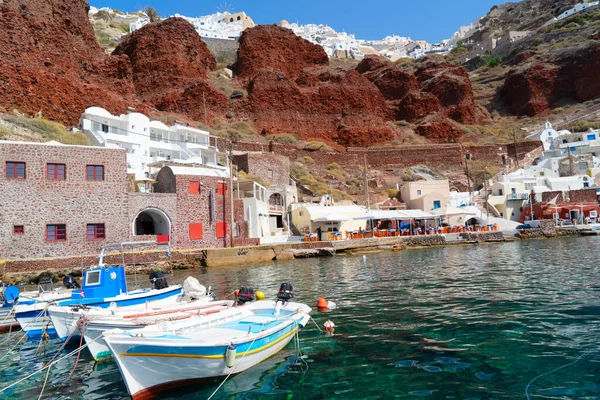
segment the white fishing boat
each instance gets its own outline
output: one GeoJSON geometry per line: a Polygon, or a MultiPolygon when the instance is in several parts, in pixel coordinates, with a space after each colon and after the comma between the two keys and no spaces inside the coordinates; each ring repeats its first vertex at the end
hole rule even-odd
{"type": "Polygon", "coordinates": [[[159,286],[155,281],[153,288],[139,289],[131,291],[127,290],[124,262],[120,265],[104,265],[104,259],[109,249],[120,249],[123,255],[126,248],[151,245],[157,242],[131,242],[106,245],[101,250],[98,266],[83,272],[83,285],[79,289],[79,284],[70,279],[73,289],[68,292],[69,297],[65,299],[62,293],[49,292],[40,294],[37,298],[31,299],[20,298],[15,308],[15,317],[23,330],[31,338],[46,334],[50,336],[57,336],[63,341],[67,339],[71,330],[68,327],[58,334],[48,314],[49,303],[53,302],[60,306],[75,306],[108,308],[112,306],[117,307],[133,307],[144,308],[147,303],[160,304],[166,304],[178,302],[183,292],[180,285],[168,286],[165,279],[161,278],[159,286]]]}
{"type": "Polygon", "coordinates": [[[121,311],[111,315],[106,315],[106,310],[95,310],[90,312],[85,315],[83,334],[85,341],[92,356],[97,361],[104,361],[112,358],[112,354],[106,345],[102,336],[105,331],[114,329],[129,330],[140,328],[150,325],[157,324],[166,321],[174,321],[188,318],[196,316],[207,316],[230,308],[235,304],[233,300],[214,301],[208,298],[206,299],[196,300],[186,304],[176,304],[146,311],[121,311]]]}
{"type": "Polygon", "coordinates": [[[257,364],[278,352],[292,340],[297,331],[309,322],[311,308],[304,304],[284,301],[258,301],[238,307],[233,307],[209,316],[197,316],[178,321],[168,321],[138,329],[127,331],[118,330],[105,332],[103,336],[106,343],[116,361],[131,396],[135,399],[150,397],[171,388],[206,380],[239,373],[257,364]]]}

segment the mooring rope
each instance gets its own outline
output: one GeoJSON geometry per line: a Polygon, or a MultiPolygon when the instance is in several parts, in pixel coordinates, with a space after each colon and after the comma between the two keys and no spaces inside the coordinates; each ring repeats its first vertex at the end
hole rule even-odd
{"type": "MultiPolygon", "coordinates": [[[[18,345],[22,343],[23,340],[28,338],[28,337],[25,333],[18,341],[1,357],[0,358],[0,362],[4,360],[18,345]]],[[[40,312],[37,316],[23,327],[23,331],[24,330],[32,324],[36,322],[43,315],[44,315],[49,305],[48,303],[40,312]]]]}
{"type": "MultiPolygon", "coordinates": [[[[229,373],[221,383],[215,390],[207,400],[211,400],[213,396],[214,396],[233,373],[241,363],[248,352],[255,342],[259,335],[260,334],[256,334],[254,338],[249,347],[245,350],[244,354],[240,360],[232,369],[229,373]]],[[[265,323],[263,323],[260,328],[259,333],[265,325],[265,323]]]]}
{"type": "Polygon", "coordinates": [[[589,350],[584,352],[574,361],[556,368],[548,372],[539,375],[532,379],[527,385],[525,390],[525,394],[527,399],[528,400],[530,399],[529,394],[529,389],[532,383],[538,379],[539,378],[549,375],[562,369],[568,367],[577,363],[586,355],[598,351],[598,349],[592,349],[594,350],[589,350]]]}

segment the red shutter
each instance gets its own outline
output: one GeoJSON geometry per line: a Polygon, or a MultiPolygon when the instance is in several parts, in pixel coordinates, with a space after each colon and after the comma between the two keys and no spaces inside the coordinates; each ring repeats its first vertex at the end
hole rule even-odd
{"type": "Polygon", "coordinates": [[[218,189],[217,191],[219,195],[225,195],[227,192],[227,188],[226,183],[220,182],[222,183],[218,183],[218,189]]]}
{"type": "Polygon", "coordinates": [[[156,235],[156,240],[157,244],[161,245],[162,244],[169,244],[169,234],[160,234],[156,235]]]}
{"type": "Polygon", "coordinates": [[[217,238],[223,238],[227,236],[228,228],[228,224],[225,222],[217,222],[216,227],[216,234],[217,238]]]}
{"type": "Polygon", "coordinates": [[[190,240],[199,240],[203,238],[203,232],[202,223],[190,223],[189,226],[189,232],[190,240]]]}
{"type": "Polygon", "coordinates": [[[200,193],[200,183],[198,182],[189,182],[189,187],[188,192],[189,194],[193,194],[195,195],[200,193]]]}

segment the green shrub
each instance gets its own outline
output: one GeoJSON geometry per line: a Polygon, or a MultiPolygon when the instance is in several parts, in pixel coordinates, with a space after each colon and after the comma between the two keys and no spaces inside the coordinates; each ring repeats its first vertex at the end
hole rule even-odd
{"type": "Polygon", "coordinates": [[[401,121],[397,121],[394,123],[398,126],[405,127],[410,127],[411,125],[410,123],[404,120],[399,120],[401,121]]]}
{"type": "Polygon", "coordinates": [[[277,135],[268,135],[264,138],[268,140],[273,140],[274,142],[286,145],[292,145],[297,143],[297,139],[292,135],[288,134],[281,134],[277,135]]]}
{"type": "Polygon", "coordinates": [[[340,170],[341,168],[341,167],[338,163],[334,162],[332,163],[330,163],[327,167],[328,170],[340,170]]]}
{"type": "Polygon", "coordinates": [[[66,144],[79,145],[91,145],[89,138],[84,133],[78,132],[68,132],[63,125],[55,122],[40,118],[29,118],[21,116],[7,115],[4,118],[6,121],[30,130],[39,134],[47,141],[52,141],[52,140],[66,144]]]}
{"type": "Polygon", "coordinates": [[[399,199],[399,197],[400,191],[396,189],[388,189],[387,194],[389,197],[390,198],[395,199],[399,199]]]}
{"type": "Polygon", "coordinates": [[[324,143],[319,141],[309,141],[304,147],[304,149],[309,150],[315,150],[331,152],[333,149],[324,143]]]}
{"type": "Polygon", "coordinates": [[[497,55],[493,56],[488,55],[487,57],[484,57],[484,59],[487,65],[491,68],[493,68],[502,64],[503,60],[502,56],[497,55]]]}
{"type": "Polygon", "coordinates": [[[300,158],[297,161],[305,165],[312,165],[314,164],[314,160],[309,156],[304,156],[300,158]]]}
{"type": "Polygon", "coordinates": [[[15,133],[9,128],[3,125],[0,125],[0,139],[3,139],[11,135],[15,133]]]}
{"type": "Polygon", "coordinates": [[[391,145],[395,146],[399,146],[403,143],[399,140],[393,140],[391,143],[391,145]]]}

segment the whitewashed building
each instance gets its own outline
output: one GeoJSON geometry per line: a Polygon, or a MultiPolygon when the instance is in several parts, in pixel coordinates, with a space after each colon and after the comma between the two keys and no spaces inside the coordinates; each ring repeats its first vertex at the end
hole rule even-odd
{"type": "Polygon", "coordinates": [[[211,144],[209,132],[180,124],[174,125],[170,127],[159,121],[152,121],[145,115],[134,112],[118,116],[114,116],[104,109],[99,107],[89,107],[82,115],[80,119],[81,128],[96,146],[119,147],[127,151],[127,173],[134,175],[136,180],[143,180],[151,177],[150,165],[159,162],[169,162],[193,165],[201,165],[212,168],[228,171],[227,167],[219,165],[219,149],[211,144]]]}
{"type": "Polygon", "coordinates": [[[548,120],[545,124],[543,129],[533,134],[527,136],[527,139],[540,140],[543,144],[544,150],[550,150],[552,146],[554,140],[560,136],[572,133],[567,130],[556,131],[548,120]]]}

